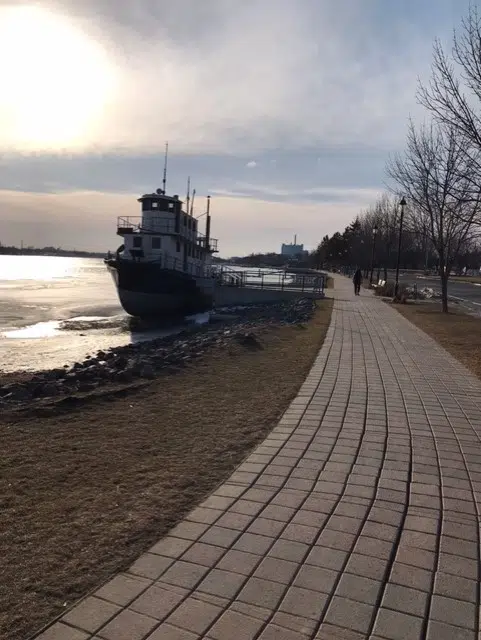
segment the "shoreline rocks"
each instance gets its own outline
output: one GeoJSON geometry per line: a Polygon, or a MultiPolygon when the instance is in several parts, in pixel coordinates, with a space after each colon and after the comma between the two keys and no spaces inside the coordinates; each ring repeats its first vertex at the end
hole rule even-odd
{"type": "Polygon", "coordinates": [[[20,382],[0,384],[0,408],[18,408],[42,401],[51,401],[61,397],[77,394],[87,394],[110,384],[127,384],[142,380],[150,381],[169,368],[186,366],[191,360],[202,357],[210,347],[225,347],[234,342],[250,348],[260,348],[254,330],[305,323],[312,317],[317,303],[306,297],[298,300],[226,310],[225,316],[217,312],[210,323],[186,328],[177,333],[164,337],[99,351],[94,355],[87,356],[83,362],[76,362],[71,366],[43,371],[33,372],[29,378],[20,382]]]}

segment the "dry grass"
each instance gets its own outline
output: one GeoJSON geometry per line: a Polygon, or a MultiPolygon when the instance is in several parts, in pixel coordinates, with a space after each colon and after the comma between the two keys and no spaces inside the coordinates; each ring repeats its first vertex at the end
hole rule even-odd
{"type": "Polygon", "coordinates": [[[0,425],[1,456],[0,463],[0,506],[3,521],[0,533],[0,637],[12,640],[26,637],[113,573],[126,567],[229,475],[260,440],[273,428],[302,383],[322,342],[330,320],[332,300],[322,301],[312,321],[305,327],[281,327],[259,335],[263,349],[251,350],[237,345],[227,352],[216,350],[177,375],[163,376],[144,388],[131,389],[109,397],[86,400],[83,405],[68,409],[58,406],[22,415],[3,416],[0,425]]]}
{"type": "Polygon", "coordinates": [[[481,283],[481,277],[477,276],[454,276],[450,275],[450,281],[453,282],[463,282],[472,284],[477,283],[477,284],[481,283]]]}
{"type": "Polygon", "coordinates": [[[442,313],[440,303],[413,303],[404,305],[395,305],[396,310],[433,338],[477,376],[481,380],[481,319],[456,311],[451,311],[447,314],[442,313]]]}

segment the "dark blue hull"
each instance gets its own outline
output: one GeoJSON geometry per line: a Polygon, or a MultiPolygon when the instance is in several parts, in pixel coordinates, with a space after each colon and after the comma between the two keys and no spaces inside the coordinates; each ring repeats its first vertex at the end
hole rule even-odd
{"type": "Polygon", "coordinates": [[[162,268],[159,264],[117,259],[106,259],[106,265],[112,276],[117,289],[120,302],[125,311],[130,315],[142,318],[151,318],[171,316],[183,316],[210,310],[213,305],[213,296],[198,285],[200,279],[176,270],[162,268]]]}

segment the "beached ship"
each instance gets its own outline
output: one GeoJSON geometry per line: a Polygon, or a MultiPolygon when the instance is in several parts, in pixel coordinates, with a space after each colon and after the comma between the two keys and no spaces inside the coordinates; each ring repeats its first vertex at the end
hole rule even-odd
{"type": "Polygon", "coordinates": [[[212,255],[217,252],[217,240],[210,237],[210,196],[207,196],[207,211],[197,218],[193,216],[195,191],[190,199],[190,187],[188,186],[185,210],[178,195],[167,196],[165,188],[166,178],[164,169],[163,188],[142,196],[138,200],[141,206],[141,217],[119,217],[117,221],[117,234],[123,238],[123,243],[117,250],[116,254],[106,258],[105,262],[113,278],[122,307],[128,314],[143,318],[165,317],[171,315],[187,315],[212,309],[216,278],[212,263],[212,255]],[[205,216],[205,234],[199,231],[199,218],[205,216]]]}

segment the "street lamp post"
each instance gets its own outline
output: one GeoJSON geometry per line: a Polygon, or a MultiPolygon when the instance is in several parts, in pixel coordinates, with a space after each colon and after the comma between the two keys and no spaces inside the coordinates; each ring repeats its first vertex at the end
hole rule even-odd
{"type": "Polygon", "coordinates": [[[399,206],[401,207],[399,235],[398,246],[397,262],[396,269],[395,292],[395,298],[399,297],[398,296],[399,286],[399,274],[400,260],[402,237],[403,223],[404,213],[404,209],[407,203],[404,197],[400,200],[399,206]]]}
{"type": "Polygon", "coordinates": [[[373,229],[372,251],[371,258],[370,278],[369,282],[372,286],[373,278],[374,263],[375,251],[376,239],[378,231],[378,228],[376,224],[373,229]]]}

